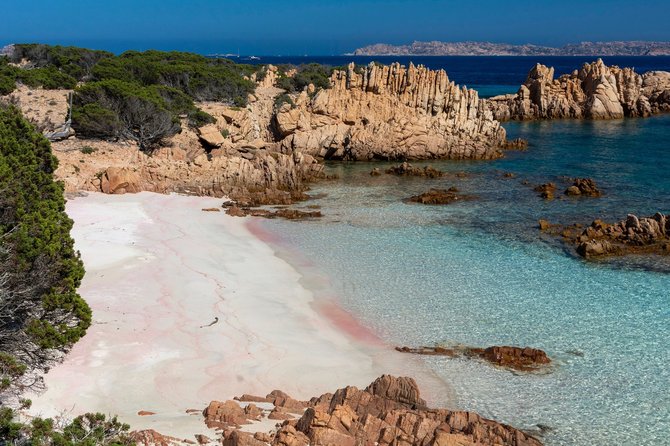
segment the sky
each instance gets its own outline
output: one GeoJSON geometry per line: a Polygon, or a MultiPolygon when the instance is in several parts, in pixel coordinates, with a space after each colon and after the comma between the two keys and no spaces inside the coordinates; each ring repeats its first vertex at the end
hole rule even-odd
{"type": "Polygon", "coordinates": [[[375,43],[405,44],[417,40],[462,41],[466,40],[521,44],[526,43],[554,46],[583,41],[608,40],[647,40],[670,41],[670,0],[580,0],[513,0],[440,1],[436,0],[342,0],[336,1],[292,0],[3,0],[0,9],[0,44],[35,42],[89,47],[114,51],[155,49],[193,51],[203,53],[240,53],[246,55],[333,55],[351,52],[359,47],[375,43]]]}

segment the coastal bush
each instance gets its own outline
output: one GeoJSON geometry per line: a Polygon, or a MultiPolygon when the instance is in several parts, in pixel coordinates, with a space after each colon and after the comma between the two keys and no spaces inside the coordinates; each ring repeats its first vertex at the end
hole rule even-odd
{"type": "Polygon", "coordinates": [[[12,106],[0,106],[0,352],[0,404],[18,391],[36,384],[40,381],[30,374],[32,370],[48,368],[49,364],[83,335],[91,322],[91,310],[76,291],[84,274],[83,266],[70,235],[72,222],[64,212],[65,204],[62,185],[54,181],[52,175],[57,166],[57,160],[52,154],[49,142],[12,106]]]}
{"type": "Polygon", "coordinates": [[[10,57],[10,62],[17,63],[27,61],[29,68],[38,68],[51,67],[79,81],[84,81],[90,78],[92,68],[102,59],[114,57],[114,54],[106,51],[88,49],[69,46],[54,46],[42,44],[14,44],[10,57]]]}
{"type": "Polygon", "coordinates": [[[290,93],[295,92],[299,92],[312,83],[317,90],[329,88],[330,84],[330,77],[334,71],[340,67],[332,67],[327,65],[323,65],[315,63],[301,65],[297,67],[283,65],[278,68],[278,78],[276,84],[277,87],[285,90],[290,93]],[[296,72],[291,76],[287,75],[291,70],[296,72]]]}
{"type": "Polygon", "coordinates": [[[74,89],[78,81],[76,79],[64,72],[60,71],[53,66],[48,66],[50,67],[27,69],[17,69],[16,76],[17,80],[30,87],[42,87],[46,89],[74,89]]]}
{"type": "Polygon", "coordinates": [[[101,60],[93,69],[94,79],[99,81],[113,79],[137,83],[144,86],[159,85],[180,90],[194,100],[201,101],[218,101],[245,107],[248,94],[253,93],[255,85],[249,78],[258,69],[250,65],[237,64],[227,59],[213,59],[195,54],[180,52],[166,52],[150,50],[145,52],[129,51],[117,57],[101,60]]]}
{"type": "Polygon", "coordinates": [[[0,95],[6,95],[11,93],[16,87],[16,75],[17,69],[9,65],[7,57],[0,57],[0,95]]]}
{"type": "Polygon", "coordinates": [[[144,87],[138,84],[117,80],[86,83],[75,91],[72,114],[72,124],[77,133],[85,137],[119,138],[135,140],[142,150],[151,150],[164,139],[179,132],[178,113],[187,112],[186,108],[193,104],[179,92],[175,90],[166,91],[165,87],[144,87]]]}

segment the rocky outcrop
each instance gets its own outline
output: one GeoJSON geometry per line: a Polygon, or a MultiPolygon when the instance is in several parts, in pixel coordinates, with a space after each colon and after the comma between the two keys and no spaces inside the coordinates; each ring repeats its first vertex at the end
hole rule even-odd
{"type": "Polygon", "coordinates": [[[586,258],[591,258],[615,255],[638,254],[649,254],[670,255],[670,217],[657,212],[654,216],[640,218],[630,213],[626,219],[614,224],[608,224],[600,220],[596,220],[579,235],[573,239],[577,253],[586,258]]]}
{"type": "Polygon", "coordinates": [[[600,197],[602,193],[597,186],[594,180],[587,178],[578,178],[574,180],[572,185],[565,190],[565,194],[569,196],[573,196],[600,197]]]}
{"type": "Polygon", "coordinates": [[[667,111],[670,107],[669,72],[651,72],[640,75],[631,68],[608,67],[599,58],[596,62],[585,64],[581,69],[554,79],[554,69],[538,63],[529,73],[527,79],[516,94],[497,96],[484,101],[498,121],[517,120],[580,118],[593,119],[616,119],[626,117],[646,116],[663,111],[667,111]]]}
{"type": "Polygon", "coordinates": [[[461,357],[478,358],[500,367],[518,371],[536,371],[551,363],[551,361],[544,351],[528,347],[503,346],[494,346],[486,348],[468,347],[459,346],[455,347],[448,347],[436,346],[434,347],[420,347],[416,348],[404,347],[395,347],[398,352],[426,355],[433,355],[453,357],[461,357]]]}
{"type": "Polygon", "coordinates": [[[275,127],[283,152],[299,151],[316,157],[353,160],[394,159],[404,160],[441,158],[458,159],[489,159],[501,156],[500,148],[505,142],[505,131],[480,100],[476,91],[462,88],[451,82],[444,70],[435,71],[411,64],[407,68],[396,63],[386,66],[370,65],[360,68],[351,63],[346,71],[335,71],[331,78],[331,88],[320,90],[312,99],[305,91],[295,99],[294,104],[283,104],[274,117],[275,127]]]}
{"type": "Polygon", "coordinates": [[[540,446],[541,441],[515,428],[481,417],[475,413],[442,409],[429,409],[421,398],[416,384],[412,378],[398,378],[386,375],[379,378],[363,390],[353,387],[347,387],[311,400],[313,405],[306,409],[299,419],[284,421],[275,432],[267,434],[259,433],[253,434],[232,430],[224,431],[223,445],[235,446],[269,444],[276,446],[330,445],[335,446],[373,445],[386,446],[397,445],[418,446],[483,445],[488,444],[518,446],[540,446]]]}
{"type": "Polygon", "coordinates": [[[575,224],[568,226],[557,224],[551,224],[545,220],[540,220],[540,230],[550,235],[559,236],[567,243],[573,246],[578,254],[588,259],[594,259],[612,256],[639,255],[670,255],[670,216],[658,212],[652,217],[638,217],[630,213],[626,219],[614,224],[609,224],[599,219],[594,221],[586,228],[581,224],[575,224]]]}

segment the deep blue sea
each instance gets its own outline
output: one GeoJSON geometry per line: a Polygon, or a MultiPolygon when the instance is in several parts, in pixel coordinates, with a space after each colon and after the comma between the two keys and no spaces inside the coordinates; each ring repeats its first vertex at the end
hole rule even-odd
{"type": "MultiPolygon", "coordinates": [[[[670,445],[670,263],[660,258],[627,259],[615,262],[585,262],[556,240],[537,231],[537,222],[541,217],[556,223],[589,223],[594,219],[618,220],[630,213],[649,215],[658,211],[670,214],[670,114],[651,118],[595,122],[564,121],[504,124],[511,137],[524,137],[531,143],[527,152],[508,152],[503,159],[493,161],[428,163],[451,173],[467,172],[465,179],[452,175],[439,179],[370,177],[372,167],[384,168],[390,164],[335,163],[328,166],[341,179],[316,185],[312,192],[323,196],[309,203],[321,205],[325,218],[308,222],[264,221],[263,226],[296,250],[326,277],[341,305],[392,345],[464,344],[473,346],[516,345],[543,348],[556,362],[550,374],[517,375],[473,361],[428,356],[426,363],[455,389],[458,406],[522,428],[549,427],[543,439],[548,445],[670,445]],[[568,177],[593,177],[604,192],[603,198],[542,200],[531,187],[549,180],[566,187],[568,177]],[[431,207],[404,203],[402,199],[431,187],[455,186],[478,199],[446,206],[431,207]],[[504,178],[506,172],[515,173],[516,179],[504,178]]],[[[524,58],[415,58],[416,62],[444,68],[457,82],[515,91],[536,59],[524,58]]],[[[639,70],[670,69],[670,58],[608,58],[607,62],[636,66],[639,70]]],[[[573,70],[584,60],[580,58],[537,58],[556,62],[559,73],[573,70]]]]}

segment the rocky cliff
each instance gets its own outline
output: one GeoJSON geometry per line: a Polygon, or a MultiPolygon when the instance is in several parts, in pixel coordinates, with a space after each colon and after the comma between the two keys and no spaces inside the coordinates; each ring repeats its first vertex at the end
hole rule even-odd
{"type": "Polygon", "coordinates": [[[568,118],[581,119],[616,119],[626,117],[642,117],[670,110],[670,73],[657,71],[640,75],[631,68],[620,68],[616,66],[607,66],[600,59],[569,74],[554,78],[554,69],[538,64],[529,72],[527,79],[516,94],[497,96],[484,101],[498,121],[513,120],[558,119],[568,118]]]}
{"type": "Polygon", "coordinates": [[[356,67],[352,62],[346,71],[335,71],[331,78],[331,88],[318,91],[313,98],[305,91],[291,104],[284,104],[276,113],[274,121],[282,152],[298,151],[317,157],[328,159],[368,160],[375,159],[426,159],[437,158],[460,159],[489,159],[499,157],[505,140],[505,131],[480,99],[476,91],[460,87],[450,80],[444,70],[436,71],[410,64],[408,68],[396,63],[386,66],[380,66],[372,63],[366,67],[356,67]]]}

